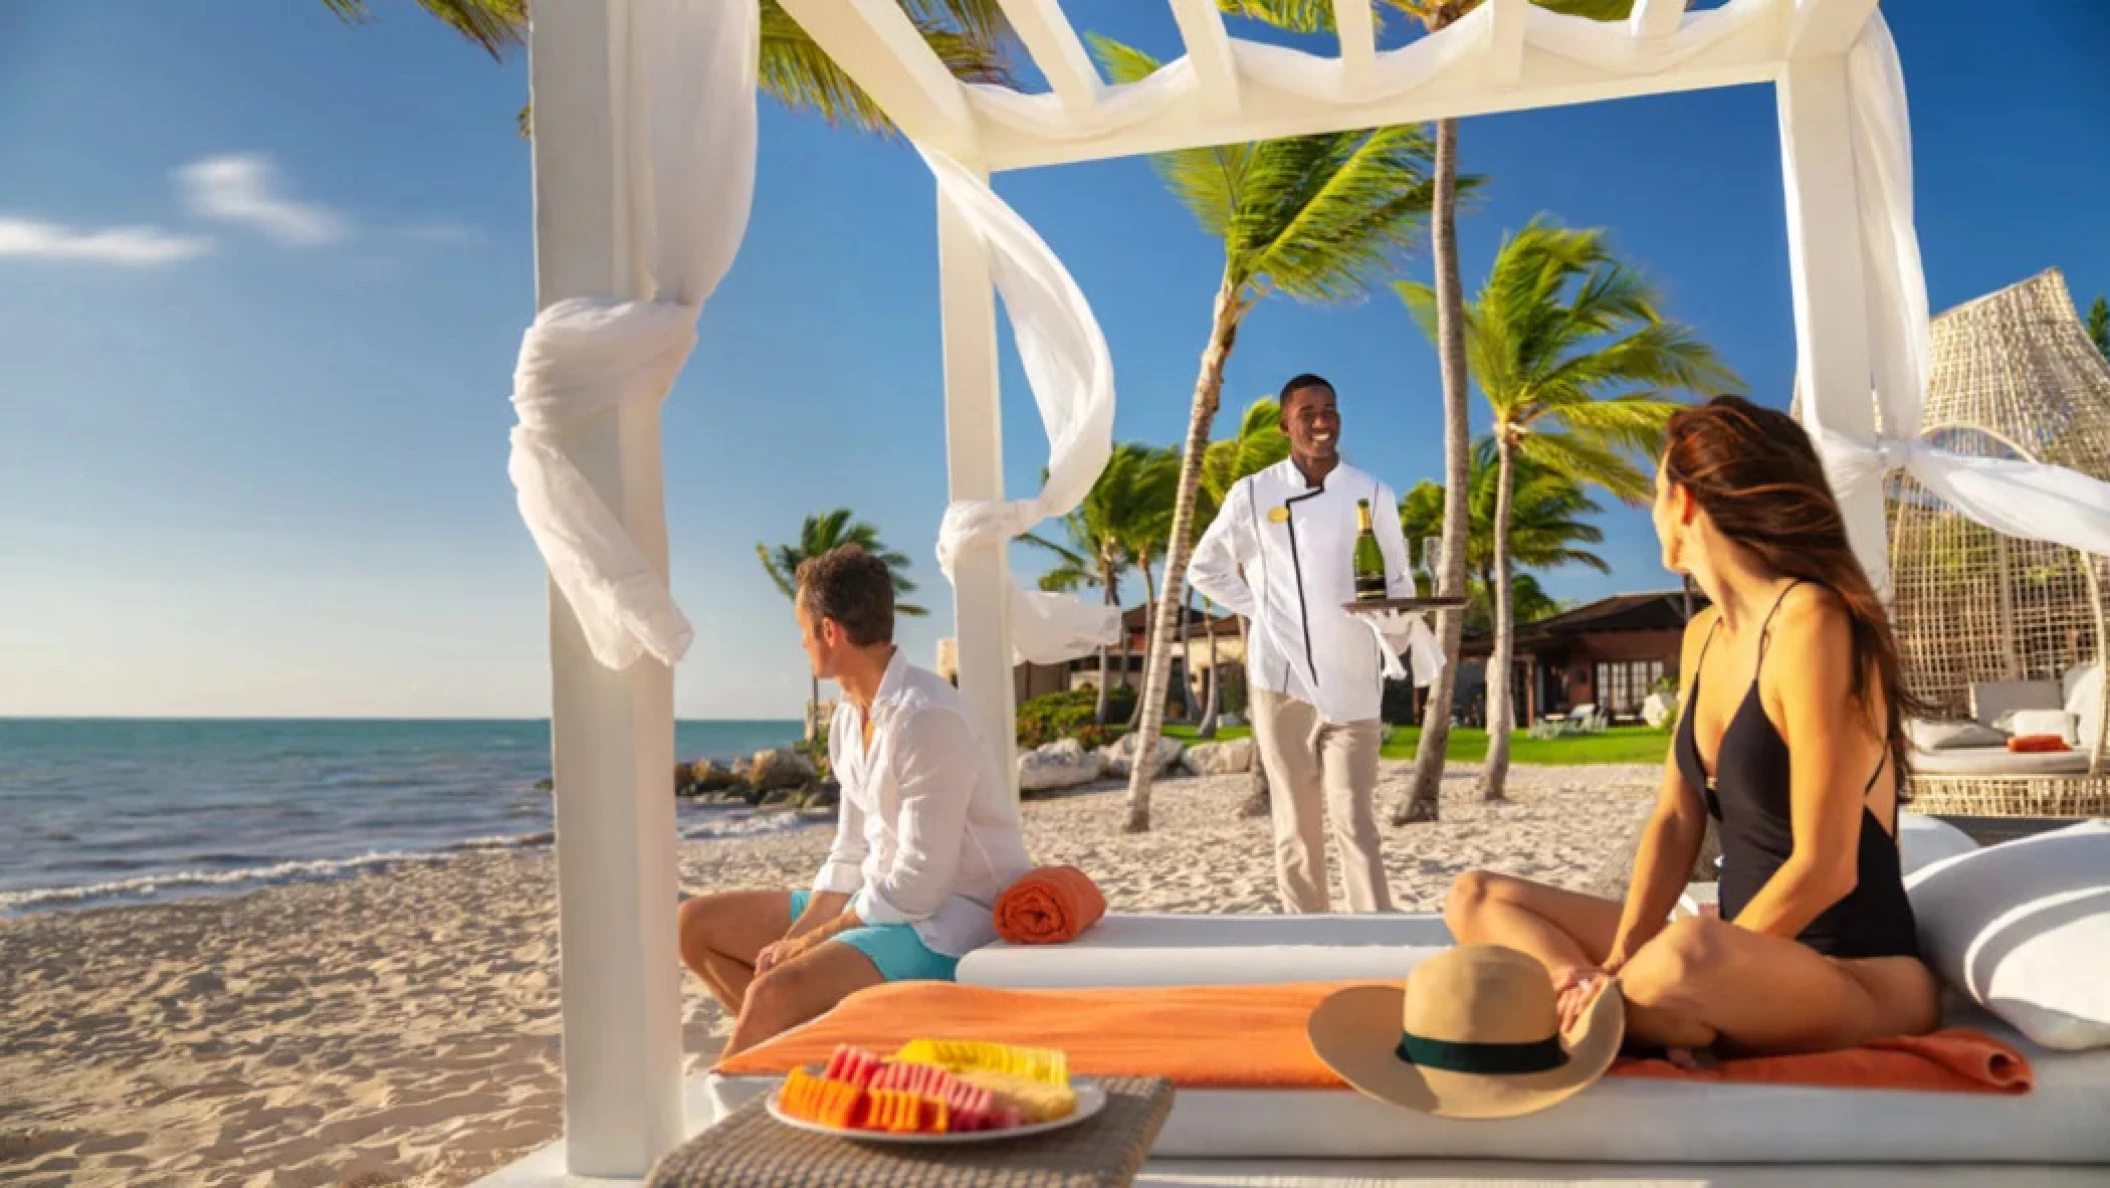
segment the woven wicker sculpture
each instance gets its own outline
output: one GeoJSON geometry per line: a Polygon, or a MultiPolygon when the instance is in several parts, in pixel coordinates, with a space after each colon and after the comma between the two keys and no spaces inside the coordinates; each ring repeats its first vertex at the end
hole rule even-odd
{"type": "MultiPolygon", "coordinates": [[[[1973,683],[2016,680],[2058,680],[2077,664],[2104,661],[2110,560],[2055,545],[2007,538],[1958,514],[1901,473],[1891,478],[1889,509],[1893,611],[1907,685],[1950,718],[1967,718],[1973,683]]],[[[2080,324],[2062,275],[2054,269],[1940,315],[1932,322],[1932,369],[1922,423],[1923,439],[1952,452],[2059,464],[2098,478],[2110,477],[2110,369],[2080,324]]],[[[2089,766],[2072,774],[1914,774],[1910,789],[1920,812],[2003,816],[2110,816],[2110,770],[2105,764],[2104,714],[2100,706],[2080,741],[2089,766]]]]}

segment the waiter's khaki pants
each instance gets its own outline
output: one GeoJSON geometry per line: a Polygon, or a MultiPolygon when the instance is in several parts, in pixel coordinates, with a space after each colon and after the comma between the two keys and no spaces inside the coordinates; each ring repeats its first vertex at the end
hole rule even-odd
{"type": "Polygon", "coordinates": [[[1255,740],[1269,780],[1279,888],[1285,912],[1321,914],[1330,910],[1324,818],[1329,819],[1342,864],[1349,912],[1391,911],[1374,802],[1383,725],[1375,719],[1343,725],[1325,722],[1313,705],[1277,693],[1253,688],[1250,699],[1255,740]]]}

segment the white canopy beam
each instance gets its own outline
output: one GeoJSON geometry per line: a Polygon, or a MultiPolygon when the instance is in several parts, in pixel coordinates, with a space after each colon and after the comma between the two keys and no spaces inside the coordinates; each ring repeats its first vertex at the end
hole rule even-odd
{"type": "MultiPolygon", "coordinates": [[[[989,251],[971,227],[939,194],[938,241],[947,461],[951,500],[1004,500],[996,297],[989,251]]],[[[1009,620],[1011,592],[1006,553],[1002,548],[967,549],[958,559],[953,577],[959,687],[979,732],[994,752],[1004,778],[1016,797],[1015,716],[1012,643],[1009,620]]]]}
{"type": "MultiPolygon", "coordinates": [[[[1876,439],[1875,407],[1870,395],[1874,376],[1863,243],[1851,132],[1846,58],[1839,56],[1790,62],[1777,88],[1802,418],[1814,438],[1819,427],[1868,441],[1876,439]]],[[[1887,593],[1886,527],[1880,483],[1860,492],[1839,492],[1849,537],[1858,558],[1880,592],[1887,593]]]]}
{"type": "Polygon", "coordinates": [[[1531,0],[1492,0],[1486,57],[1486,79],[1490,83],[1504,87],[1514,85],[1522,75],[1528,25],[1531,18],[1531,0]]]}
{"type": "MultiPolygon", "coordinates": [[[[1171,0],[1198,77],[1196,89],[1169,93],[1151,109],[1116,124],[1055,129],[984,122],[981,159],[996,171],[1359,128],[1383,126],[1778,80],[1782,67],[1780,23],[1716,9],[1689,19],[1676,37],[1695,37],[1695,48],[1661,71],[1640,71],[1551,51],[1533,38],[1543,19],[1563,20],[1520,3],[1510,12],[1494,12],[1493,34],[1468,20],[1404,49],[1377,56],[1376,70],[1382,80],[1394,58],[1445,36],[1515,36],[1518,26],[1503,18],[1522,14],[1523,40],[1505,42],[1517,56],[1502,62],[1494,77],[1485,68],[1443,69],[1416,85],[1342,102],[1338,97],[1282,88],[1235,68],[1232,46],[1212,0],[1171,0]],[[1703,20],[1738,19],[1718,37],[1700,26],[1703,20]]],[[[1107,104],[1117,104],[1122,88],[1112,88],[1107,104]]],[[[1833,3],[1859,3],[1863,0],[1824,0],[1833,3]]]]}
{"type": "Polygon", "coordinates": [[[1376,54],[1376,22],[1372,0],[1332,0],[1343,69],[1350,93],[1356,93],[1369,84],[1374,77],[1376,54]]]}
{"type": "MultiPolygon", "coordinates": [[[[1171,0],[1172,11],[1197,78],[1199,111],[1211,117],[1235,117],[1243,106],[1236,66],[1232,56],[1230,38],[1214,0],[1171,0]]],[[[1078,160],[1110,155],[1124,155],[1132,150],[1118,150],[1113,153],[1096,153],[1067,159],[1078,160]]],[[[1229,143],[1247,138],[1236,136],[1226,136],[1216,140],[1201,143],[1229,143]]]]}
{"type": "Polygon", "coordinates": [[[1057,0],[998,0],[1001,8],[1065,110],[1074,114],[1086,113],[1097,103],[1104,84],[1079,35],[1063,13],[1057,0]]]}
{"type": "MultiPolygon", "coordinates": [[[[622,671],[598,663],[566,598],[550,587],[553,771],[560,924],[566,1163],[575,1176],[640,1177],[682,1138],[680,1005],[675,946],[675,816],[668,775],[673,749],[672,670],[648,654],[622,671]]],[[[530,87],[537,125],[532,148],[538,309],[572,297],[643,298],[646,279],[636,232],[635,157],[644,151],[629,123],[632,63],[628,5],[600,0],[538,4],[530,39],[530,87]]],[[[578,423],[559,445],[663,575],[668,566],[658,403],[640,400],[578,423]]]]}
{"type": "Polygon", "coordinates": [[[896,0],[780,0],[783,6],[842,69],[864,89],[911,139],[942,149],[957,158],[973,157],[978,147],[965,89],[930,48],[896,0]]]}
{"type": "Polygon", "coordinates": [[[1629,29],[1632,36],[1639,39],[1651,39],[1668,36],[1675,33],[1682,23],[1687,5],[1686,0],[1637,0],[1629,17],[1629,29]]]}
{"type": "Polygon", "coordinates": [[[1850,48],[1878,7],[1878,0],[1795,0],[1790,20],[1787,53],[1788,58],[1817,57],[1843,54],[1850,48]]]}

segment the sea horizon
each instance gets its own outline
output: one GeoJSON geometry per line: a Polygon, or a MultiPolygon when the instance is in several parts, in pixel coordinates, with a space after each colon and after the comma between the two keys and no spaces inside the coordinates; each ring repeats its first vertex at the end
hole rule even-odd
{"type": "MultiPolygon", "coordinates": [[[[233,894],[276,883],[323,880],[472,850],[549,844],[554,821],[546,718],[132,717],[0,717],[0,830],[16,856],[0,867],[0,915],[233,894]]],[[[673,764],[703,758],[726,760],[800,740],[804,725],[796,719],[679,719],[667,765],[671,797],[673,764]]],[[[686,841],[798,827],[793,815],[683,803],[677,807],[677,830],[686,841]]]]}

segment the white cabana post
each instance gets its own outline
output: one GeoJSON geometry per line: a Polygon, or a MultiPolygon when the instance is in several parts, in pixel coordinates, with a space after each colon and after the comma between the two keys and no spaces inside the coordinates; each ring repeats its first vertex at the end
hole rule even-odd
{"type": "MultiPolygon", "coordinates": [[[[1638,0],[1628,22],[1602,24],[1550,13],[1525,0],[1490,0],[1444,31],[1380,54],[1367,0],[1334,0],[1341,52],[1334,58],[1230,37],[1215,0],[1166,0],[1188,53],[1135,85],[1106,86],[1057,0],[999,0],[1052,90],[1039,96],[954,80],[894,0],[782,0],[783,6],[921,149],[936,177],[950,507],[939,533],[940,563],[954,583],[962,689],[1008,772],[1013,732],[1012,659],[1073,656],[1114,627],[1106,612],[1020,590],[1007,572],[1003,543],[1081,501],[1110,452],[1114,389],[1104,340],[1074,283],[1045,245],[986,186],[993,171],[1731,85],[1777,84],[1802,406],[1843,501],[1856,554],[1880,585],[1885,573],[1883,476],[1902,466],[1965,514],[2009,533],[2110,554],[2110,486],[2055,467],[1949,456],[1918,441],[1918,407],[1927,370],[1926,295],[1913,228],[1903,91],[1894,48],[1873,0],[1736,0],[1696,13],[1682,0],[1638,0]],[[1049,481],[1035,497],[1004,502],[995,315],[1000,292],[1050,442],[1049,481]]],[[[553,736],[564,997],[566,1141],[493,1178],[494,1185],[561,1184],[569,1175],[635,1180],[682,1137],[669,666],[688,645],[688,626],[669,595],[657,406],[692,346],[694,318],[738,246],[752,178],[756,0],[536,0],[531,40],[539,316],[521,352],[513,472],[525,517],[552,571],[553,736]]]]}

